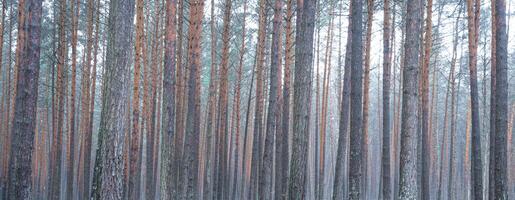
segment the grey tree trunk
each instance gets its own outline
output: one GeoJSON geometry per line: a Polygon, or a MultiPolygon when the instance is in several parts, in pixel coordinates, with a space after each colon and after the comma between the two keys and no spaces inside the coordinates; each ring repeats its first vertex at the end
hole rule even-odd
{"type": "Polygon", "coordinates": [[[313,44],[314,28],[316,4],[316,0],[298,0],[297,3],[296,35],[295,56],[294,102],[293,113],[294,122],[293,133],[292,153],[288,191],[289,199],[305,199],[307,194],[305,183],[307,176],[307,167],[309,128],[310,119],[312,84],[313,62],[313,44]]]}
{"type": "Polygon", "coordinates": [[[508,88],[507,45],[506,14],[506,4],[505,0],[495,0],[495,27],[496,31],[495,38],[496,46],[495,44],[496,52],[495,57],[496,61],[495,66],[496,71],[495,76],[496,81],[495,86],[496,87],[495,94],[495,118],[494,151],[493,153],[495,165],[493,170],[494,178],[495,184],[494,199],[508,199],[507,160],[507,138],[508,106],[507,102],[508,98],[508,88]]]}
{"type": "MultiPolygon", "coordinates": [[[[259,195],[260,199],[269,200],[273,199],[273,170],[274,164],[273,160],[274,156],[274,142],[277,131],[277,120],[280,109],[278,105],[279,101],[279,89],[282,76],[280,76],[282,55],[281,52],[282,40],[281,42],[282,34],[282,10],[283,0],[275,0],[273,24],[273,31],[271,52],[270,81],[269,100],[266,125],[266,131],[264,147],[263,163],[260,175],[259,195]]],[[[286,140],[281,143],[286,143],[289,141],[286,140]]],[[[277,180],[282,182],[287,180],[277,180]]],[[[285,144],[276,144],[280,146],[285,144]]]]}
{"type": "Polygon", "coordinates": [[[421,0],[407,0],[406,29],[406,37],[404,45],[404,61],[403,77],[402,110],[401,133],[400,168],[400,186],[399,199],[417,199],[419,194],[420,184],[417,177],[417,171],[418,133],[418,93],[419,63],[420,39],[422,30],[421,21],[422,23],[421,11],[423,5],[421,0]]]}
{"type": "Polygon", "coordinates": [[[128,104],[129,84],[127,84],[130,79],[131,53],[134,12],[134,0],[111,0],[110,4],[108,24],[108,33],[107,54],[104,84],[104,92],[100,126],[100,133],[105,144],[100,151],[102,159],[101,163],[102,169],[100,189],[100,198],[108,200],[117,200],[122,198],[124,185],[123,182],[124,166],[123,151],[125,143],[124,138],[128,136],[125,134],[128,121],[126,119],[128,104]]]}
{"type": "Polygon", "coordinates": [[[351,17],[352,22],[350,31],[352,32],[351,47],[353,50],[350,55],[351,57],[351,66],[350,105],[354,105],[349,108],[350,116],[350,141],[354,141],[350,144],[349,171],[349,199],[361,199],[362,175],[362,165],[363,161],[362,154],[363,139],[362,131],[362,98],[363,94],[362,87],[363,63],[363,51],[361,50],[363,47],[362,37],[363,29],[363,1],[357,0],[352,0],[351,17]]]}
{"type": "Polygon", "coordinates": [[[382,158],[381,162],[382,188],[381,190],[383,199],[388,200],[392,197],[391,194],[391,172],[390,165],[391,161],[390,156],[390,89],[391,59],[392,55],[390,51],[390,35],[391,31],[390,14],[390,0],[384,0],[384,12],[383,47],[383,110],[382,127],[383,134],[382,145],[382,158]]]}

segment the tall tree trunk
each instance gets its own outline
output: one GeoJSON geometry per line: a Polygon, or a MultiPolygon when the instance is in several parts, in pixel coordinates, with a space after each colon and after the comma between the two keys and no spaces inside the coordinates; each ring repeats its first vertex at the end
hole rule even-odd
{"type": "Polygon", "coordinates": [[[229,58],[230,32],[231,14],[232,0],[226,0],[223,20],[222,49],[222,55],[219,74],[219,88],[218,111],[218,120],[216,140],[217,141],[216,148],[217,148],[216,152],[219,159],[217,159],[218,164],[216,170],[217,176],[217,181],[215,184],[217,188],[217,199],[229,199],[229,181],[228,152],[228,138],[229,132],[228,115],[228,78],[229,58]]]}
{"type": "MultiPolygon", "coordinates": [[[[279,92],[280,82],[282,77],[280,77],[282,53],[281,55],[282,37],[282,7],[283,3],[282,0],[275,0],[272,38],[271,55],[270,78],[270,84],[268,109],[266,121],[266,131],[264,147],[263,164],[260,174],[259,199],[269,200],[273,199],[273,170],[274,164],[273,160],[274,156],[274,140],[277,135],[277,127],[276,129],[280,105],[278,106],[280,93],[279,92]]],[[[279,181],[285,181],[284,179],[279,181]]]]}
{"type": "Polygon", "coordinates": [[[275,172],[275,199],[280,200],[287,199],[288,191],[287,185],[288,178],[289,150],[289,140],[290,114],[290,100],[291,70],[290,68],[293,60],[293,29],[292,25],[293,17],[293,0],[287,0],[286,16],[285,41],[285,49],[284,56],[285,54],[284,72],[283,95],[282,115],[281,134],[276,135],[276,139],[275,172]]]}
{"type": "Polygon", "coordinates": [[[422,17],[420,15],[423,6],[422,1],[418,0],[407,1],[406,40],[404,44],[404,55],[403,84],[402,111],[401,134],[400,181],[400,190],[399,197],[402,199],[414,199],[418,198],[419,190],[419,183],[417,180],[417,155],[418,149],[417,145],[418,137],[417,129],[418,119],[418,101],[419,55],[422,17]]]}
{"type": "Polygon", "coordinates": [[[77,54],[77,43],[78,21],[78,13],[74,9],[78,2],[73,0],[71,0],[72,23],[71,42],[72,53],[71,54],[72,58],[71,71],[71,94],[69,102],[68,119],[69,119],[68,124],[68,144],[67,167],[66,171],[68,184],[67,183],[66,199],[73,199],[73,187],[75,183],[73,179],[74,178],[75,158],[75,123],[76,119],[75,118],[76,114],[75,113],[76,88],[77,54]]]}
{"type": "Polygon", "coordinates": [[[366,27],[365,52],[364,64],[363,87],[363,116],[362,129],[363,133],[362,140],[362,178],[363,176],[362,185],[362,190],[363,198],[366,199],[368,194],[367,195],[368,181],[368,140],[369,136],[368,130],[369,112],[370,96],[369,98],[370,78],[370,66],[371,40],[373,20],[374,4],[374,0],[367,0],[367,16],[366,27]]]}
{"type": "Polygon", "coordinates": [[[489,199],[494,199],[495,195],[495,179],[495,169],[494,171],[496,161],[495,160],[494,152],[495,154],[495,137],[496,133],[495,124],[496,105],[495,107],[496,98],[495,100],[496,94],[496,58],[496,38],[495,38],[497,30],[496,9],[496,1],[491,1],[491,29],[491,46],[490,53],[491,51],[490,60],[491,71],[490,74],[491,78],[490,87],[490,119],[489,148],[489,176],[488,181],[489,185],[488,194],[489,199]]]}
{"type": "Polygon", "coordinates": [[[124,166],[123,153],[124,143],[125,132],[128,124],[125,117],[128,113],[128,99],[129,87],[127,83],[130,78],[130,66],[132,31],[134,8],[134,1],[130,0],[110,0],[110,6],[108,24],[107,54],[104,87],[104,94],[99,135],[106,145],[101,145],[102,149],[97,153],[102,155],[101,163],[102,171],[101,175],[100,194],[100,199],[121,199],[123,195],[123,168],[124,166]]]}
{"type": "Polygon", "coordinates": [[[350,116],[350,141],[354,141],[350,144],[349,171],[349,199],[360,199],[362,195],[361,193],[362,181],[363,147],[362,122],[362,97],[363,92],[362,88],[363,62],[363,51],[361,50],[363,47],[362,37],[363,29],[362,23],[363,19],[363,1],[352,0],[351,17],[352,22],[350,31],[352,32],[351,47],[354,51],[351,52],[351,70],[350,103],[350,110],[349,108],[350,116]]]}
{"type": "MultiPolygon", "coordinates": [[[[83,172],[80,172],[83,174],[82,183],[84,188],[83,190],[84,194],[81,195],[83,199],[89,199],[90,184],[91,154],[92,136],[92,132],[89,128],[90,120],[90,101],[91,96],[90,89],[90,75],[93,44],[93,14],[94,10],[93,6],[94,0],[88,0],[87,5],[88,5],[87,14],[87,42],[85,54],[86,60],[83,68],[82,79],[82,109],[81,111],[82,115],[80,125],[83,136],[82,148],[84,162],[83,163],[83,172]]],[[[80,4],[76,4],[78,10],[80,4]]]]}
{"type": "MultiPolygon", "coordinates": [[[[162,173],[164,177],[164,181],[168,183],[172,183],[175,177],[172,176],[173,172],[172,173],[173,158],[171,145],[175,134],[175,127],[176,85],[175,69],[176,65],[176,38],[177,34],[176,29],[176,20],[177,0],[166,0],[166,16],[165,47],[164,67],[163,76],[163,93],[168,95],[163,95],[163,115],[162,119],[163,131],[162,161],[162,173]]],[[[168,199],[173,195],[170,187],[166,190],[168,199]]]]}
{"type": "Polygon", "coordinates": [[[202,29],[202,23],[204,4],[204,0],[195,0],[191,2],[190,13],[190,23],[188,40],[189,42],[188,54],[189,68],[188,95],[187,118],[186,122],[185,148],[184,155],[185,159],[183,165],[185,180],[186,190],[184,193],[184,198],[189,199],[196,199],[199,197],[198,184],[198,179],[199,159],[198,161],[199,149],[200,123],[200,73],[202,68],[201,63],[201,48],[200,44],[202,29]]]}
{"type": "Polygon", "coordinates": [[[251,174],[250,181],[251,179],[250,194],[249,199],[255,199],[259,193],[258,184],[262,155],[261,157],[262,137],[263,127],[262,123],[264,114],[263,115],[264,106],[263,77],[265,58],[265,47],[267,18],[266,13],[266,0],[259,0],[259,9],[258,13],[259,17],[258,24],[258,33],[256,55],[256,94],[255,101],[256,99],[255,112],[253,134],[252,155],[251,166],[251,174]]]}
{"type": "Polygon", "coordinates": [[[421,161],[422,161],[421,187],[421,194],[423,199],[430,199],[430,178],[431,156],[431,151],[430,149],[432,144],[431,137],[432,139],[431,133],[429,129],[430,125],[429,106],[429,67],[431,55],[432,41],[432,14],[433,0],[428,0],[426,10],[426,14],[425,31],[423,59],[422,63],[421,74],[421,81],[420,79],[421,87],[421,118],[420,116],[421,122],[421,133],[422,149],[421,153],[423,157],[421,161]]]}
{"type": "Polygon", "coordinates": [[[383,89],[382,96],[383,94],[382,111],[383,115],[382,122],[382,135],[383,133],[382,146],[381,173],[382,177],[381,182],[382,189],[380,190],[383,199],[388,200],[392,198],[391,185],[391,169],[390,162],[391,164],[390,144],[390,97],[391,65],[392,65],[391,61],[392,55],[390,49],[390,37],[392,26],[391,28],[390,7],[390,0],[384,0],[384,4],[383,19],[384,19],[383,26],[384,27],[383,32],[383,89]]]}
{"type": "MultiPolygon", "coordinates": [[[[343,88],[341,92],[342,94],[341,105],[340,109],[339,134],[338,144],[337,151],[337,155],[334,184],[333,187],[333,199],[346,199],[347,197],[348,186],[347,177],[348,162],[347,157],[349,123],[350,98],[351,68],[351,54],[352,50],[351,46],[352,32],[348,30],[347,35],[347,40],[345,57],[344,72],[343,88]]],[[[349,14],[349,26],[350,28],[353,22],[349,14]]],[[[349,13],[353,12],[352,11],[353,6],[349,6],[349,13]]],[[[349,3],[352,4],[352,1],[349,3]]]]}
{"type": "Polygon", "coordinates": [[[471,161],[471,171],[472,175],[470,180],[473,187],[471,189],[472,199],[483,199],[482,186],[482,170],[481,141],[481,133],[479,117],[479,99],[478,94],[477,71],[477,49],[479,34],[480,6],[479,0],[467,0],[467,11],[468,15],[467,19],[468,23],[468,37],[469,59],[470,85],[471,105],[471,142],[473,155],[471,161]]]}
{"type": "Polygon", "coordinates": [[[40,49],[42,2],[33,0],[20,0],[18,9],[19,17],[18,44],[17,53],[19,62],[16,66],[20,72],[16,82],[16,87],[18,91],[14,105],[14,116],[12,130],[12,136],[10,152],[9,173],[9,179],[7,187],[7,199],[31,199],[32,194],[31,177],[32,172],[31,167],[32,152],[33,148],[36,123],[36,104],[38,93],[38,88],[40,49]]]}
{"type": "Polygon", "coordinates": [[[295,69],[294,94],[294,105],[293,109],[294,117],[292,152],[291,164],[289,176],[288,197],[291,199],[302,199],[307,198],[307,191],[305,187],[305,182],[307,179],[307,171],[308,143],[311,103],[312,84],[313,62],[313,39],[314,27],[316,4],[316,0],[298,0],[297,3],[296,40],[295,53],[296,57],[295,61],[296,71],[295,69]]]}
{"type": "Polygon", "coordinates": [[[59,24],[58,26],[59,38],[57,50],[57,73],[56,96],[57,126],[53,133],[51,151],[50,167],[52,165],[50,179],[50,188],[49,199],[59,199],[61,190],[61,177],[62,169],[61,171],[63,133],[64,119],[64,111],[65,89],[65,74],[64,70],[67,51],[66,37],[65,32],[66,26],[65,22],[66,8],[66,0],[61,0],[59,4],[59,24]]]}
{"type": "Polygon", "coordinates": [[[146,62],[142,58],[142,44],[144,41],[144,21],[143,10],[144,0],[136,0],[136,28],[135,45],[134,68],[134,81],[133,88],[132,111],[132,128],[130,138],[130,149],[129,178],[129,199],[135,200],[140,198],[141,169],[140,154],[141,149],[140,142],[141,135],[139,125],[140,105],[139,94],[141,70],[141,64],[146,62]]]}
{"type": "Polygon", "coordinates": [[[216,146],[213,143],[213,122],[216,118],[216,112],[215,114],[216,104],[217,82],[216,71],[217,73],[216,55],[217,43],[215,27],[215,5],[214,0],[211,0],[211,17],[210,21],[211,41],[211,53],[210,78],[208,91],[209,95],[207,106],[207,111],[205,126],[206,150],[205,155],[207,156],[205,165],[203,195],[204,199],[208,199],[209,200],[213,198],[213,194],[214,168],[217,164],[215,159],[218,155],[212,149],[216,146]]]}
{"type": "Polygon", "coordinates": [[[494,199],[508,199],[507,168],[507,126],[508,116],[507,118],[508,106],[507,102],[508,96],[508,85],[507,48],[506,13],[506,4],[505,0],[495,0],[495,23],[491,23],[495,25],[495,61],[495,109],[495,119],[494,150],[493,155],[495,155],[493,168],[489,169],[494,171],[493,174],[494,179],[490,179],[491,181],[495,180],[495,184],[494,199]]]}

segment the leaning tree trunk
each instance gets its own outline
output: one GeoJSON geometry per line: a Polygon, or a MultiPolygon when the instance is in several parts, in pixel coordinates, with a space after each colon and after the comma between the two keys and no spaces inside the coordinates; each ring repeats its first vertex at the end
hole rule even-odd
{"type": "Polygon", "coordinates": [[[17,51],[19,62],[17,66],[19,72],[16,87],[18,91],[14,105],[14,116],[12,130],[12,135],[9,168],[9,178],[7,188],[7,199],[31,199],[32,195],[32,171],[31,167],[32,153],[34,146],[34,139],[36,124],[36,120],[38,89],[40,48],[42,1],[34,0],[20,0],[18,12],[19,14],[19,36],[18,41],[20,45],[17,51]]]}
{"type": "Polygon", "coordinates": [[[403,83],[402,110],[401,133],[400,174],[400,191],[399,195],[400,199],[417,199],[419,192],[419,184],[417,176],[418,132],[417,134],[418,114],[418,100],[419,56],[422,17],[420,15],[423,5],[421,0],[412,0],[407,2],[406,37],[404,48],[404,56],[403,83]]]}

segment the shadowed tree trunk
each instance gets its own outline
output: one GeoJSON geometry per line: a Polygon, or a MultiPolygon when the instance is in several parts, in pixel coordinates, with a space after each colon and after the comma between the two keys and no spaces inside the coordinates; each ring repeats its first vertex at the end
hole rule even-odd
{"type": "Polygon", "coordinates": [[[404,59],[403,80],[402,91],[403,89],[402,106],[401,137],[400,170],[400,188],[399,197],[402,199],[414,199],[418,198],[419,190],[419,184],[417,176],[417,155],[418,149],[417,145],[418,137],[417,129],[418,119],[418,83],[419,73],[418,69],[420,60],[419,55],[422,17],[420,14],[423,7],[422,1],[418,0],[407,1],[406,38],[404,45],[404,59]]]}
{"type": "Polygon", "coordinates": [[[374,0],[367,0],[367,17],[366,26],[365,51],[364,65],[363,86],[363,116],[362,129],[363,133],[362,142],[362,175],[363,179],[362,186],[362,195],[365,200],[367,198],[368,178],[368,143],[369,134],[368,130],[370,95],[369,96],[370,84],[370,72],[371,42],[374,8],[374,0]]]}
{"type": "Polygon", "coordinates": [[[31,199],[32,193],[31,163],[36,123],[36,110],[38,91],[40,48],[42,1],[34,0],[20,0],[18,10],[19,30],[17,54],[19,62],[16,66],[19,72],[16,83],[16,87],[18,91],[14,105],[14,116],[13,120],[9,167],[9,180],[7,186],[7,199],[31,199]]]}

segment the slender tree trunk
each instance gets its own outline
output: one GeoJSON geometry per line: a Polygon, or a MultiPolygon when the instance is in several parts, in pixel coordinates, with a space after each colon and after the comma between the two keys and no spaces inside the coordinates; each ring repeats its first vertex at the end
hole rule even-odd
{"type": "Polygon", "coordinates": [[[422,18],[420,14],[423,6],[422,1],[418,0],[407,1],[406,40],[404,46],[404,52],[403,87],[402,112],[401,135],[400,180],[400,188],[399,199],[414,199],[418,198],[419,190],[419,183],[417,180],[417,155],[418,149],[417,145],[418,137],[417,129],[418,119],[418,96],[419,60],[420,38],[422,18]]]}
{"type": "Polygon", "coordinates": [[[488,180],[489,186],[488,192],[489,190],[489,199],[494,199],[495,195],[495,181],[495,169],[494,171],[496,161],[495,160],[495,139],[496,131],[495,127],[496,111],[495,103],[496,101],[495,97],[497,87],[496,86],[496,49],[496,37],[497,33],[496,6],[496,1],[491,1],[491,21],[492,19],[491,34],[492,37],[491,42],[491,46],[490,53],[491,51],[490,60],[491,70],[490,77],[491,75],[490,90],[490,119],[489,150],[489,176],[488,180]]]}
{"type": "Polygon", "coordinates": [[[67,54],[66,50],[67,48],[65,32],[66,27],[65,23],[66,7],[66,0],[61,0],[59,4],[59,10],[60,14],[58,28],[59,38],[57,50],[57,68],[56,101],[56,106],[57,126],[53,133],[51,151],[51,155],[50,166],[52,166],[51,170],[50,183],[50,188],[49,199],[59,199],[61,190],[61,177],[62,169],[61,171],[63,133],[64,119],[64,111],[65,89],[64,71],[66,55],[67,54]]]}
{"type": "Polygon", "coordinates": [[[219,78],[220,78],[219,85],[218,114],[218,118],[216,146],[219,159],[217,159],[218,167],[216,172],[218,177],[215,184],[217,187],[217,199],[229,199],[229,182],[228,151],[228,138],[229,132],[228,115],[228,78],[229,58],[230,32],[231,14],[232,0],[226,0],[223,20],[222,49],[222,55],[219,78]]]}
{"type": "Polygon", "coordinates": [[[390,0],[384,0],[384,12],[383,20],[384,18],[383,27],[384,25],[383,34],[383,101],[383,105],[382,110],[383,114],[382,123],[382,132],[383,136],[382,143],[382,149],[381,170],[382,180],[381,178],[382,187],[381,191],[383,199],[388,200],[392,198],[391,185],[391,169],[390,162],[391,164],[390,143],[390,97],[391,65],[392,65],[391,61],[392,55],[390,49],[390,39],[391,28],[392,30],[390,19],[390,0]]]}
{"type": "Polygon", "coordinates": [[[256,99],[255,112],[253,134],[252,157],[251,166],[251,181],[250,194],[249,199],[255,199],[258,195],[259,191],[258,186],[259,175],[261,164],[261,158],[262,136],[263,128],[262,126],[264,105],[263,82],[263,77],[265,58],[265,46],[267,18],[266,13],[266,0],[259,0],[259,9],[258,32],[256,56],[256,94],[255,101],[256,99]]]}
{"type": "Polygon", "coordinates": [[[477,71],[477,49],[479,34],[480,4],[479,0],[467,0],[468,26],[468,36],[469,60],[470,82],[471,108],[472,123],[471,121],[471,135],[472,149],[474,156],[472,156],[471,165],[471,169],[472,175],[470,180],[472,185],[471,192],[473,199],[483,199],[482,186],[482,168],[481,143],[479,112],[479,99],[478,94],[477,71]]]}
{"type": "Polygon", "coordinates": [[[207,156],[206,160],[203,194],[204,199],[209,200],[213,198],[213,180],[214,168],[217,164],[215,158],[218,154],[213,151],[215,144],[213,144],[213,122],[216,118],[216,112],[215,114],[216,104],[217,83],[216,72],[217,72],[216,55],[217,43],[215,27],[215,19],[214,15],[215,7],[214,0],[211,0],[211,18],[210,22],[211,40],[211,65],[210,72],[209,91],[209,96],[207,106],[207,112],[205,126],[206,150],[205,155],[207,156]]]}
{"type": "MultiPolygon", "coordinates": [[[[273,170],[274,164],[273,160],[274,154],[274,140],[276,136],[278,115],[280,106],[278,106],[279,100],[280,83],[281,79],[280,75],[281,67],[281,62],[282,54],[281,56],[282,36],[282,6],[283,4],[282,0],[275,0],[274,11],[271,55],[270,78],[269,102],[266,123],[266,131],[264,147],[263,164],[260,174],[259,199],[270,200],[274,198],[273,193],[273,170]]],[[[285,181],[284,179],[279,181],[285,181]]]]}
{"type": "Polygon", "coordinates": [[[374,0],[367,0],[367,16],[366,27],[365,52],[364,64],[363,87],[363,116],[362,129],[363,133],[362,144],[362,175],[363,179],[362,186],[362,190],[363,198],[366,199],[368,194],[367,195],[368,181],[369,177],[368,176],[368,141],[369,136],[368,130],[369,112],[370,96],[369,98],[370,78],[370,57],[371,40],[373,20],[374,4],[374,0]]]}
{"type": "MultiPolygon", "coordinates": [[[[349,122],[350,98],[351,68],[351,54],[352,50],[351,46],[352,32],[348,30],[345,59],[344,70],[343,90],[341,91],[342,95],[340,112],[339,131],[339,137],[338,142],[335,175],[334,183],[333,188],[333,198],[334,200],[347,198],[347,193],[348,189],[347,184],[347,177],[348,162],[347,157],[349,122]]],[[[353,22],[349,14],[349,26],[350,28],[353,22]]],[[[353,7],[351,5],[349,8],[349,13],[352,12],[353,7]]],[[[352,4],[352,0],[350,3],[352,4]]]]}
{"type": "Polygon", "coordinates": [[[421,132],[422,138],[420,138],[422,142],[422,149],[421,153],[423,157],[422,159],[421,192],[420,190],[423,199],[430,199],[430,182],[431,152],[430,148],[432,143],[431,138],[432,138],[431,133],[429,129],[430,125],[429,106],[429,67],[431,55],[432,41],[432,14],[433,0],[428,0],[426,10],[426,14],[425,31],[423,59],[422,63],[421,74],[421,118],[420,116],[421,122],[421,132]]]}
{"type": "Polygon", "coordinates": [[[142,59],[142,44],[144,41],[144,21],[143,10],[144,0],[136,0],[136,32],[135,45],[134,68],[134,82],[133,87],[132,110],[132,128],[130,138],[130,149],[129,178],[129,199],[135,200],[140,198],[140,190],[141,176],[140,153],[141,149],[140,142],[141,135],[139,126],[140,108],[139,94],[141,70],[141,64],[146,62],[142,59]]]}
{"type": "Polygon", "coordinates": [[[285,32],[286,36],[285,43],[285,54],[284,73],[283,94],[282,117],[282,122],[281,126],[282,130],[276,137],[275,168],[275,199],[280,200],[287,199],[288,186],[289,144],[290,108],[290,100],[291,70],[290,68],[293,60],[293,29],[292,25],[293,15],[293,0],[287,0],[286,17],[286,27],[285,32]]]}

